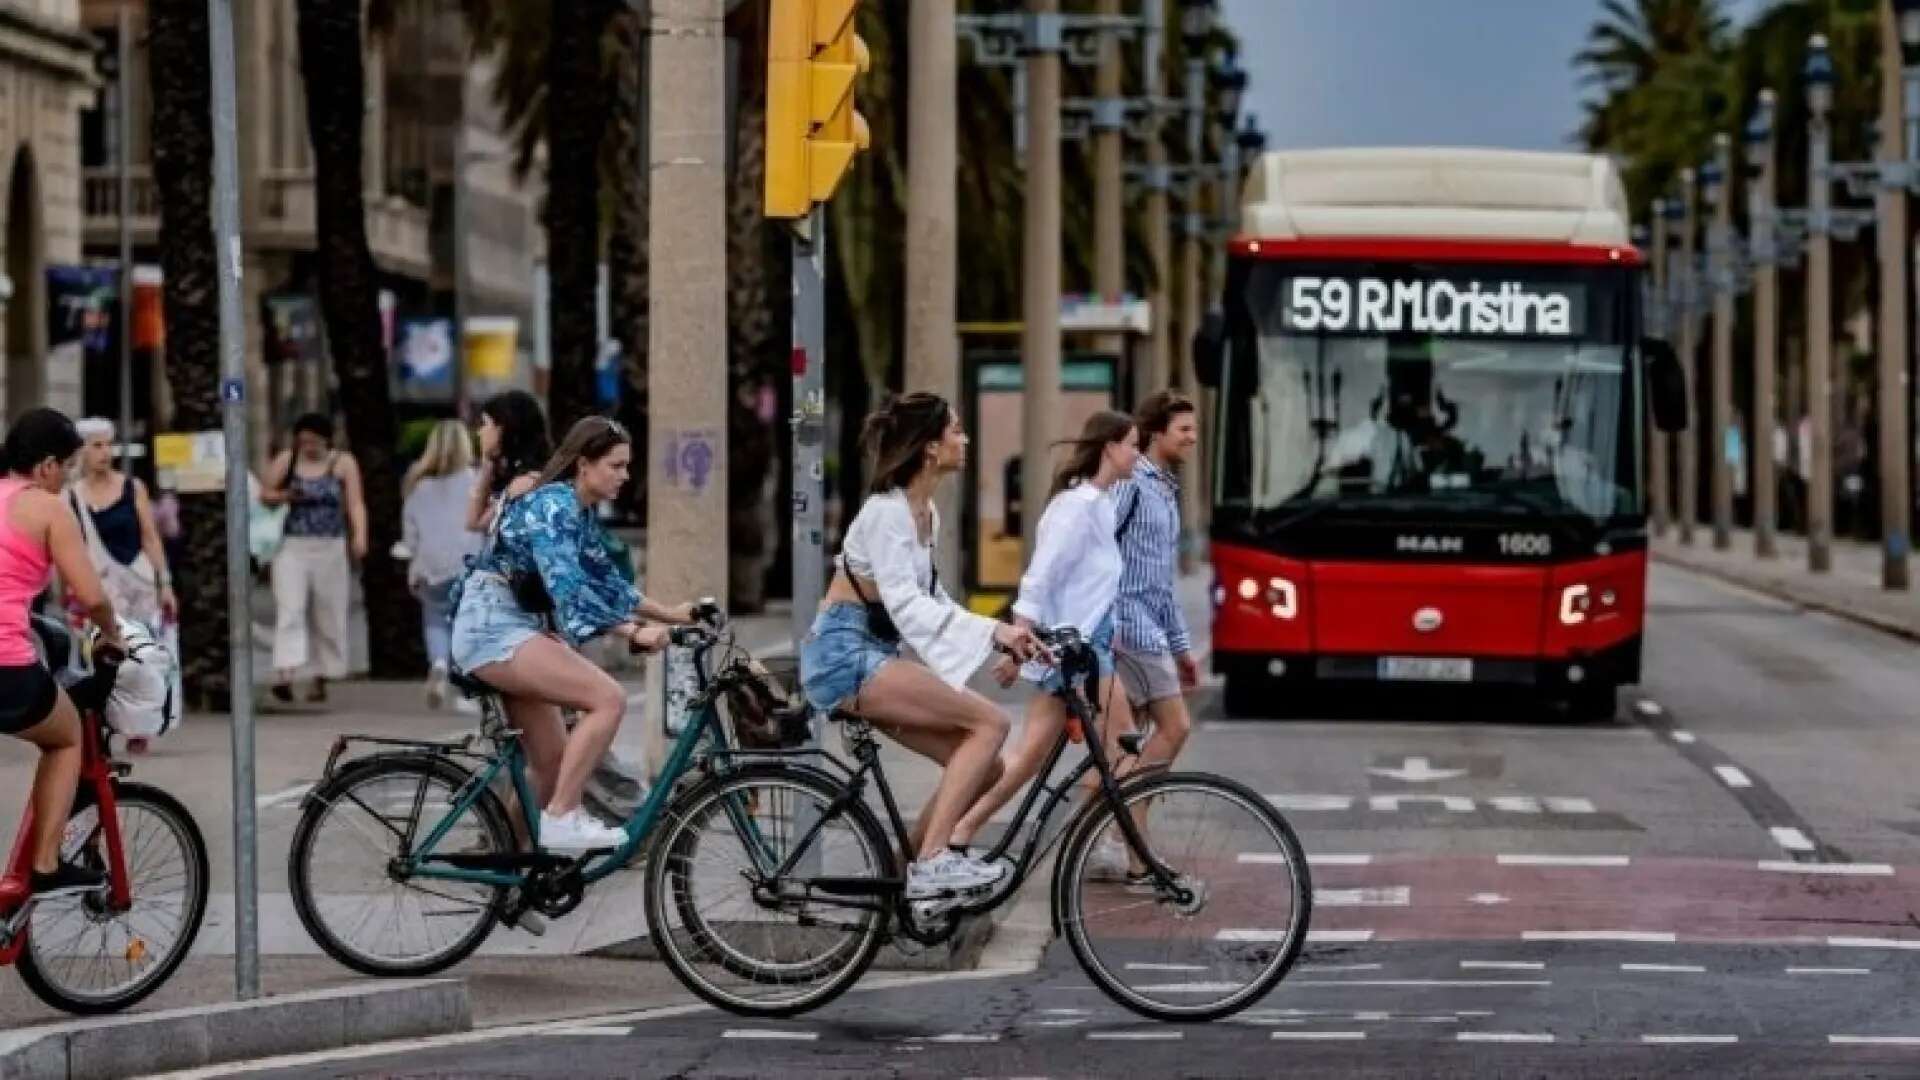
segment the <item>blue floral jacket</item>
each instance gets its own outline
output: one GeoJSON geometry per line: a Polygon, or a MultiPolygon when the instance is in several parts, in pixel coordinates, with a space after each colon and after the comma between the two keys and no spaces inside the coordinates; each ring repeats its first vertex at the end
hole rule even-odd
{"type": "Polygon", "coordinates": [[[570,643],[579,645],[631,618],[642,597],[610,558],[608,538],[595,512],[580,504],[570,483],[554,481],[504,505],[498,530],[472,564],[472,571],[494,573],[510,579],[517,573],[538,572],[553,602],[555,625],[570,643]]]}

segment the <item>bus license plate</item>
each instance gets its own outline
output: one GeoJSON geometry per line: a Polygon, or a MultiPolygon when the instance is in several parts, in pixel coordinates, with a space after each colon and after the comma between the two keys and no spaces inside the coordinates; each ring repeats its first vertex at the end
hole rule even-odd
{"type": "Polygon", "coordinates": [[[1470,682],[1473,676],[1472,659],[1405,657],[1386,657],[1379,660],[1379,677],[1384,681],[1470,682]]]}

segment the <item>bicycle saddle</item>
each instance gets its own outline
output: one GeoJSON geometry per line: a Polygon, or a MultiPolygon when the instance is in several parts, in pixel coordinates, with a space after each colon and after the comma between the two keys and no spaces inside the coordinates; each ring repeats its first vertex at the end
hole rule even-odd
{"type": "Polygon", "coordinates": [[[495,693],[495,689],[478,678],[454,668],[448,670],[448,682],[459,690],[468,698],[475,699],[495,693]]]}

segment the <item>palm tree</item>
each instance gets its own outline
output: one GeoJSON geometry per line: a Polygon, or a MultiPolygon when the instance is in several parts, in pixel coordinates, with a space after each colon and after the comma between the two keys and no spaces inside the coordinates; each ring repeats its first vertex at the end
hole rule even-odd
{"type": "Polygon", "coordinates": [[[546,52],[545,124],[548,165],[545,216],[551,289],[549,322],[552,354],[548,397],[550,420],[557,436],[563,434],[575,421],[596,411],[594,370],[597,357],[594,314],[601,246],[600,211],[601,140],[607,124],[610,95],[599,62],[617,0],[569,0],[551,4],[550,40],[546,52]]]}
{"type": "Polygon", "coordinates": [[[323,317],[338,379],[349,440],[361,465],[368,522],[369,549],[361,567],[372,674],[379,679],[412,676],[424,670],[417,606],[400,566],[388,553],[401,534],[397,431],[389,395],[387,356],[380,336],[377,300],[378,278],[368,242],[362,161],[365,89],[361,0],[297,0],[297,30],[310,140],[314,149],[317,253],[323,317]]]}
{"type": "MultiPolygon", "coordinates": [[[[173,397],[172,429],[200,432],[220,427],[218,392],[219,338],[217,295],[218,265],[211,220],[212,136],[208,5],[202,0],[153,0],[148,6],[154,174],[161,216],[164,317],[170,335],[164,358],[173,397]]],[[[229,624],[227,606],[224,497],[215,493],[181,496],[181,520],[185,547],[180,594],[183,675],[191,694],[215,709],[224,708],[228,697],[229,624]]]]}

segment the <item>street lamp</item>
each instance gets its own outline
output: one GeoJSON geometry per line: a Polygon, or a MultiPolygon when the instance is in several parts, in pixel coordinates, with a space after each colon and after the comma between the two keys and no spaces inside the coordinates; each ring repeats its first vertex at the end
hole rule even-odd
{"type": "Polygon", "coordinates": [[[1808,107],[1816,120],[1823,122],[1832,109],[1833,97],[1834,69],[1825,34],[1816,34],[1809,36],[1806,56],[1803,64],[1802,73],[1808,107]]]}
{"type": "Polygon", "coordinates": [[[1211,38],[1218,18],[1218,0],[1181,0],[1182,9],[1181,22],[1183,39],[1190,53],[1196,53],[1204,49],[1211,38]]]}
{"type": "Polygon", "coordinates": [[[1248,77],[1247,72],[1238,65],[1236,55],[1226,52],[1208,74],[1217,98],[1217,117],[1222,126],[1231,131],[1237,119],[1248,77]]]}
{"type": "Polygon", "coordinates": [[[1775,106],[1775,93],[1770,89],[1762,89],[1759,93],[1756,109],[1743,131],[1745,159],[1749,169],[1756,173],[1765,168],[1770,158],[1775,106]]]}
{"type": "Polygon", "coordinates": [[[1241,128],[1234,137],[1243,154],[1243,162],[1251,160],[1266,150],[1267,135],[1258,125],[1257,116],[1250,113],[1244,118],[1241,128]]]}
{"type": "Polygon", "coordinates": [[[1920,0],[1894,0],[1893,5],[1896,14],[1899,36],[1905,62],[1910,65],[1920,59],[1920,0]]]}

